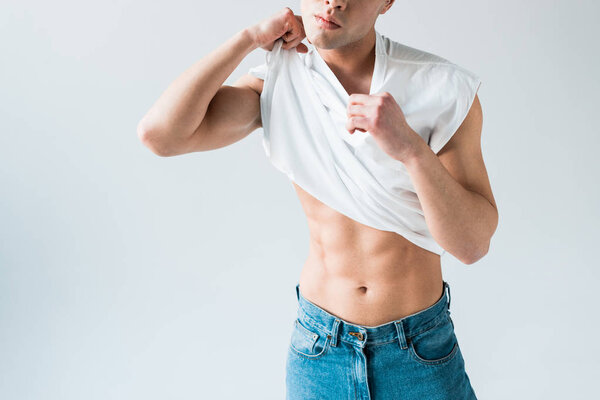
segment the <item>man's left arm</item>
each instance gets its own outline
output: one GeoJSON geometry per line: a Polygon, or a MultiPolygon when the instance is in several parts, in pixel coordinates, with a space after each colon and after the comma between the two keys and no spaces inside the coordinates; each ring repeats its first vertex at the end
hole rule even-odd
{"type": "Polygon", "coordinates": [[[403,112],[393,96],[388,91],[371,95],[351,93],[347,108],[348,119],[345,128],[352,134],[356,130],[369,132],[382,150],[405,165],[422,207],[427,225],[433,237],[439,245],[464,263],[471,264],[482,258],[488,251],[491,239],[498,223],[498,214],[481,151],[482,111],[478,96],[476,94],[470,109],[461,125],[436,155],[429,146],[408,124],[403,112]]]}
{"type": "Polygon", "coordinates": [[[476,96],[470,109],[462,124],[447,143],[436,155],[424,140],[417,141],[410,156],[403,159],[422,207],[429,230],[438,244],[465,264],[472,264],[487,254],[492,236],[498,224],[498,213],[481,151],[482,111],[478,96],[476,96]]]}

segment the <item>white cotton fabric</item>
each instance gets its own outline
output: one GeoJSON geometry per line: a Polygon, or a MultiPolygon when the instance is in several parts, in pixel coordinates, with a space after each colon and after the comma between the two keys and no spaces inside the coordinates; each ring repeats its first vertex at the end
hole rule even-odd
{"type": "MultiPolygon", "coordinates": [[[[438,255],[442,255],[446,252],[431,236],[415,188],[403,163],[389,156],[378,146],[369,132],[356,131],[351,135],[345,128],[347,118],[346,111],[349,95],[313,45],[308,43],[309,53],[298,53],[296,49],[282,50],[283,39],[277,39],[272,50],[266,53],[266,63],[249,69],[249,73],[264,80],[263,89],[260,100],[263,129],[263,147],[272,164],[308,193],[330,207],[358,222],[380,230],[395,232],[415,244],[438,255]]],[[[376,56],[370,94],[389,92],[402,109],[408,123],[428,144],[434,153],[438,153],[460,126],[468,112],[481,83],[477,75],[439,56],[392,41],[376,30],[376,56]]]]}

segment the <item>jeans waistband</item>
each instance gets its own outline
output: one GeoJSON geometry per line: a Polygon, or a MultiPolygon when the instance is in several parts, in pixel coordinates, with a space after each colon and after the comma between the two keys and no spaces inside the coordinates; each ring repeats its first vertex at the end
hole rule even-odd
{"type": "Polygon", "coordinates": [[[336,347],[338,339],[363,348],[366,344],[381,344],[398,339],[403,349],[407,347],[406,341],[407,339],[433,327],[447,318],[450,306],[450,285],[443,280],[443,294],[437,302],[425,309],[397,320],[388,322],[377,326],[369,326],[350,323],[330,313],[303,297],[300,291],[299,282],[296,286],[296,293],[299,305],[298,310],[298,318],[309,327],[320,331],[328,336],[331,340],[331,345],[336,347]]]}

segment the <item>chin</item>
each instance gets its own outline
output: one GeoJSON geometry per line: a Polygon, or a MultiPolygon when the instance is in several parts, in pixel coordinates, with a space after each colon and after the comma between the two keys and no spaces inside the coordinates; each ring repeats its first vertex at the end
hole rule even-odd
{"type": "Polygon", "coordinates": [[[332,49],[340,47],[341,38],[339,37],[337,32],[321,32],[319,29],[316,35],[306,35],[311,44],[317,48],[324,49],[332,49]]]}

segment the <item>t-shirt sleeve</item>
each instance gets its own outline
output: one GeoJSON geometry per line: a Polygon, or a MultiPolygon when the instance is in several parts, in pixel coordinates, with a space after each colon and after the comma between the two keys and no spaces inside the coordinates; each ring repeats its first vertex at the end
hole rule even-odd
{"type": "Polygon", "coordinates": [[[429,146],[436,155],[451,138],[458,129],[466,117],[473,103],[478,90],[481,84],[481,81],[478,75],[466,69],[455,64],[450,63],[442,68],[443,73],[441,73],[436,77],[440,80],[435,97],[436,101],[435,109],[437,114],[428,141],[429,146]]]}
{"type": "Polygon", "coordinates": [[[264,63],[253,67],[248,70],[248,74],[252,75],[264,81],[267,68],[267,64],[266,62],[264,63]]]}

